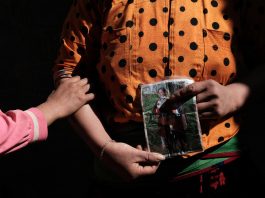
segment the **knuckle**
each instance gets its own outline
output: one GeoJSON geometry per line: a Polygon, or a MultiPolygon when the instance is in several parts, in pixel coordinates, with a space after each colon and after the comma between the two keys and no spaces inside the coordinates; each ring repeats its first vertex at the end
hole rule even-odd
{"type": "Polygon", "coordinates": [[[215,87],[216,83],[217,82],[211,79],[210,79],[208,80],[207,81],[207,86],[208,88],[212,88],[215,87]]]}
{"type": "Polygon", "coordinates": [[[216,82],[212,79],[208,79],[210,80],[207,80],[209,84],[214,85],[215,83],[216,82]]]}
{"type": "Polygon", "coordinates": [[[77,96],[78,101],[82,102],[85,101],[85,97],[81,94],[77,96]]]}
{"type": "Polygon", "coordinates": [[[212,94],[214,96],[218,96],[218,90],[216,86],[211,86],[209,90],[212,94]]]}

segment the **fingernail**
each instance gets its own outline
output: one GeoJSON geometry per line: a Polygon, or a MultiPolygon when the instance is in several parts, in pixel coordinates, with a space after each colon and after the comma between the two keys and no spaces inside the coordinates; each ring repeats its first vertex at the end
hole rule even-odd
{"type": "Polygon", "coordinates": [[[165,160],[165,156],[161,154],[157,153],[153,153],[156,158],[160,160],[165,160]]]}

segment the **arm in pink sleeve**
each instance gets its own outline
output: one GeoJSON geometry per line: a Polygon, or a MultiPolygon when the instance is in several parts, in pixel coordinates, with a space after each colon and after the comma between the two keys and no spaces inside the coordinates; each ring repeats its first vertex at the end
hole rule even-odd
{"type": "Polygon", "coordinates": [[[19,110],[13,110],[3,113],[0,109],[0,155],[6,154],[12,152],[21,148],[32,142],[37,141],[45,140],[48,134],[47,123],[44,116],[41,111],[36,108],[31,108],[25,111],[19,110]]]}

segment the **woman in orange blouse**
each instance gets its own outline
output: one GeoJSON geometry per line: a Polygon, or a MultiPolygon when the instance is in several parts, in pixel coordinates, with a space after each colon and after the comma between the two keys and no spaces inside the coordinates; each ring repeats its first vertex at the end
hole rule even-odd
{"type": "MultiPolygon", "coordinates": [[[[85,135],[85,139],[92,150],[107,166],[105,171],[110,172],[109,168],[123,178],[129,180],[137,178],[141,180],[147,179],[142,176],[151,174],[152,182],[156,183],[154,178],[160,178],[159,181],[181,181],[174,188],[178,193],[182,187],[184,194],[200,192],[223,187],[225,180],[222,165],[234,161],[239,157],[236,134],[239,130],[239,122],[234,116],[246,101],[250,89],[244,84],[235,82],[238,72],[235,55],[237,51],[232,49],[236,44],[235,31],[240,28],[238,22],[240,14],[236,1],[226,0],[221,1],[213,0],[187,0],[183,1],[169,0],[114,0],[110,1],[96,0],[80,0],[74,2],[66,19],[62,35],[62,44],[54,69],[54,78],[56,82],[60,82],[61,76],[75,73],[78,68],[88,77],[99,93],[97,99],[101,102],[96,115],[90,106],[86,105],[75,114],[75,118],[85,135]],[[205,151],[174,159],[168,159],[159,164],[163,157],[157,154],[148,153],[151,158],[147,159],[147,154],[139,153],[144,145],[138,146],[145,143],[140,104],[140,99],[137,94],[141,84],[150,83],[174,76],[189,77],[194,79],[195,83],[177,92],[175,97],[185,97],[189,95],[196,95],[203,133],[202,140],[205,151]],[[184,187],[185,178],[197,178],[189,181],[198,182],[199,185],[184,187]],[[126,143],[114,142],[112,138],[126,143]],[[213,175],[203,174],[211,171],[213,175]],[[210,180],[210,185],[204,186],[210,180]]],[[[97,168],[99,181],[110,181],[103,171],[97,168]]]]}

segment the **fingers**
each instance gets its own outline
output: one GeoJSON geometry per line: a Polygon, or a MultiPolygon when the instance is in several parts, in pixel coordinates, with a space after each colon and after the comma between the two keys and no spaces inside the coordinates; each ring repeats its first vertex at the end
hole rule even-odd
{"type": "Polygon", "coordinates": [[[213,106],[213,102],[211,101],[207,102],[202,102],[197,104],[197,106],[199,114],[203,114],[201,113],[209,111],[211,110],[212,112],[213,106]]]}
{"type": "Polygon", "coordinates": [[[85,86],[84,85],[88,84],[88,79],[86,78],[81,79],[79,82],[78,80],[78,84],[81,86],[85,86]]]}
{"type": "Polygon", "coordinates": [[[140,150],[144,150],[143,149],[141,145],[137,145],[136,148],[136,149],[140,150]]]}
{"type": "Polygon", "coordinates": [[[86,101],[89,101],[94,99],[95,97],[96,96],[92,93],[88,93],[88,92],[90,89],[90,84],[85,84],[82,89],[84,89],[81,91],[84,91],[82,92],[86,94],[85,98],[86,96],[86,101]]]}
{"type": "Polygon", "coordinates": [[[60,80],[60,84],[73,84],[73,85],[75,84],[77,86],[82,87],[84,86],[87,91],[86,92],[90,89],[90,85],[88,86],[87,87],[88,83],[88,79],[86,78],[81,79],[80,76],[73,76],[75,77],[64,78],[60,80]]]}
{"type": "Polygon", "coordinates": [[[200,82],[196,82],[185,87],[183,89],[181,92],[181,95],[196,95],[202,92],[206,89],[207,86],[206,81],[202,81],[200,82]]]}
{"type": "Polygon", "coordinates": [[[85,94],[86,93],[90,90],[90,84],[85,84],[84,86],[83,84],[82,90],[85,94]]]}
{"type": "Polygon", "coordinates": [[[140,175],[151,175],[155,173],[158,168],[158,166],[156,165],[152,166],[141,166],[137,167],[139,168],[139,171],[140,175]]]}
{"type": "Polygon", "coordinates": [[[204,112],[199,114],[200,119],[206,119],[204,120],[209,119],[213,119],[217,118],[215,114],[212,112],[204,112]]]}
{"type": "Polygon", "coordinates": [[[199,93],[196,97],[196,102],[199,103],[206,102],[210,100],[212,97],[213,99],[213,97],[212,93],[208,92],[203,92],[199,93]]]}
{"type": "Polygon", "coordinates": [[[204,91],[205,89],[206,91],[207,85],[207,81],[202,81],[200,82],[196,82],[189,85],[176,91],[174,94],[174,97],[177,98],[179,97],[180,98],[194,96],[204,91]]]}
{"type": "Polygon", "coordinates": [[[139,175],[149,175],[154,174],[159,166],[160,162],[160,161],[165,160],[165,156],[162,156],[164,155],[158,153],[150,152],[143,151],[141,156],[139,160],[139,162],[137,162],[138,174],[139,175]]]}
{"type": "Polygon", "coordinates": [[[76,86],[81,87],[82,87],[82,92],[83,90],[86,94],[88,92],[91,86],[90,85],[89,83],[88,85],[88,79],[86,78],[80,79],[80,77],[78,76],[73,77],[71,78],[71,82],[69,83],[74,83],[76,86]]]}
{"type": "Polygon", "coordinates": [[[96,96],[92,93],[90,93],[86,95],[86,101],[89,101],[94,99],[95,97],[96,96]]]}
{"type": "Polygon", "coordinates": [[[197,85],[194,83],[192,84],[191,84],[174,92],[174,93],[170,99],[172,101],[182,101],[190,98],[191,97],[196,95],[198,91],[197,85]]]}
{"type": "Polygon", "coordinates": [[[158,162],[160,161],[165,160],[165,156],[161,154],[153,152],[143,151],[142,154],[143,160],[147,162],[158,162]]]}
{"type": "Polygon", "coordinates": [[[199,103],[197,105],[199,115],[200,119],[216,119],[221,117],[223,113],[217,100],[211,100],[211,101],[199,103]]]}
{"type": "Polygon", "coordinates": [[[70,84],[73,84],[74,86],[81,87],[81,91],[85,93],[87,93],[90,89],[91,85],[90,87],[90,84],[88,84],[88,79],[86,78],[81,79],[79,76],[73,76],[75,77],[67,78],[62,79],[62,82],[66,82],[70,84]]]}
{"type": "Polygon", "coordinates": [[[161,154],[153,152],[146,152],[148,156],[148,160],[151,161],[160,161],[165,160],[165,156],[161,154]]]}

